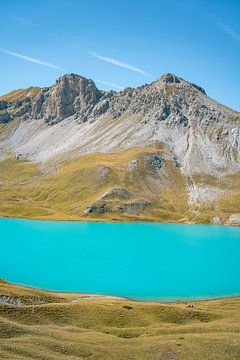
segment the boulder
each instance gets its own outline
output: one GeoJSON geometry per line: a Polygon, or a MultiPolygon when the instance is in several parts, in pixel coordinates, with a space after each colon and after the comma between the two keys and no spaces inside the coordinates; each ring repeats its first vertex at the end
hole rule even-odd
{"type": "Polygon", "coordinates": [[[89,205],[84,212],[84,214],[88,215],[89,214],[95,214],[104,213],[108,211],[109,211],[109,210],[106,204],[104,203],[94,203],[90,205],[89,205]]]}

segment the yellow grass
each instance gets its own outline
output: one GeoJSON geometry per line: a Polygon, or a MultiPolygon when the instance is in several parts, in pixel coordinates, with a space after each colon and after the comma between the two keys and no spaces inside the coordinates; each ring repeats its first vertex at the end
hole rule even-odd
{"type": "MultiPolygon", "coordinates": [[[[2,184],[0,188],[0,215],[38,218],[79,219],[124,220],[137,219],[179,221],[188,208],[187,203],[186,184],[180,172],[167,159],[166,164],[166,170],[172,180],[170,182],[165,175],[159,180],[146,175],[146,165],[143,158],[147,154],[162,153],[158,148],[132,148],[132,149],[105,154],[99,153],[91,154],[70,160],[62,162],[55,171],[47,175],[40,171],[34,164],[24,160],[18,160],[11,157],[0,162],[0,177],[2,184]],[[126,188],[131,194],[131,198],[127,202],[141,199],[149,202],[151,206],[143,213],[138,215],[121,213],[114,211],[105,214],[84,216],[84,209],[92,203],[97,202],[101,195],[110,188],[126,188]],[[132,160],[138,160],[138,170],[129,173],[128,167],[132,160]]],[[[111,201],[111,206],[115,208],[127,201],[122,199],[116,199],[115,202],[111,201]]]]}
{"type": "MultiPolygon", "coordinates": [[[[186,222],[209,223],[214,216],[220,216],[224,223],[231,214],[240,212],[240,177],[238,173],[219,180],[206,174],[194,174],[194,180],[197,184],[217,187],[221,190],[225,190],[226,195],[215,201],[198,205],[194,208],[189,206],[186,180],[179,169],[175,167],[164,148],[156,143],[156,147],[135,148],[109,153],[96,153],[63,160],[55,167],[51,163],[46,166],[52,171],[41,170],[34,164],[26,160],[10,157],[0,162],[0,216],[7,217],[21,217],[45,219],[96,221],[135,221],[186,222]],[[111,188],[123,188],[131,194],[128,199],[115,198],[102,200],[110,210],[105,213],[84,215],[84,211],[91,203],[99,203],[102,195],[111,188]],[[166,159],[164,168],[157,177],[152,176],[145,159],[148,154],[159,154],[166,159]],[[148,205],[144,211],[134,212],[121,212],[116,210],[117,207],[139,200],[147,201],[148,205]],[[137,160],[137,169],[129,172],[129,166],[133,160],[137,160]]],[[[0,135],[6,131],[12,130],[3,126],[0,129],[0,135]]]]}
{"type": "Polygon", "coordinates": [[[128,300],[98,299],[85,298],[79,294],[65,294],[51,293],[24,288],[0,282],[0,295],[8,295],[12,297],[21,299],[22,305],[12,305],[0,303],[0,359],[44,359],[48,360],[65,359],[84,359],[121,360],[130,359],[153,360],[237,360],[240,356],[240,298],[167,304],[136,302],[128,300]]]}
{"type": "Polygon", "coordinates": [[[0,101],[3,101],[14,102],[18,100],[22,99],[26,97],[31,97],[36,95],[41,89],[38,87],[28,87],[30,88],[14,90],[9,93],[2,96],[0,96],[0,101]]]}

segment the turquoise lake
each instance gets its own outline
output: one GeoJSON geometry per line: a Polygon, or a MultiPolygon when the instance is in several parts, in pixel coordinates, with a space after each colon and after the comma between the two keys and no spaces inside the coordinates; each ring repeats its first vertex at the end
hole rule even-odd
{"type": "Polygon", "coordinates": [[[50,290],[69,291],[117,295],[142,300],[177,300],[220,297],[240,295],[240,227],[233,227],[202,225],[186,225],[147,223],[93,223],[40,221],[13,219],[0,219],[0,277],[11,282],[50,290]]]}

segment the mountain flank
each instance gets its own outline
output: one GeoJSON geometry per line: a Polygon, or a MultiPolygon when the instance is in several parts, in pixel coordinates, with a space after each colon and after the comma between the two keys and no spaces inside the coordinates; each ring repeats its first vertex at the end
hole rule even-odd
{"type": "Polygon", "coordinates": [[[19,216],[45,218],[99,220],[152,220],[159,221],[223,223],[238,225],[240,221],[240,114],[208,97],[204,89],[168,72],[152,83],[135,88],[127,88],[120,92],[99,90],[93,81],[76,74],[67,74],[59,78],[54,85],[46,88],[32,88],[14,91],[0,98],[0,193],[1,199],[0,212],[1,216],[19,216]]]}

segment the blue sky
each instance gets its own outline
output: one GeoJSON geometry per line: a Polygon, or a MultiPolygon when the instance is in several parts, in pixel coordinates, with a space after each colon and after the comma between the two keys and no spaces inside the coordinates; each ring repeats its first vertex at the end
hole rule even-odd
{"type": "Polygon", "coordinates": [[[165,72],[171,72],[204,87],[209,96],[235,109],[240,111],[240,0],[179,1],[175,0],[90,0],[38,0],[1,0],[0,19],[0,95],[15,89],[34,85],[41,86],[49,86],[60,76],[66,73],[73,72],[95,80],[99,88],[116,90],[129,86],[136,86],[153,81],[165,72]]]}

